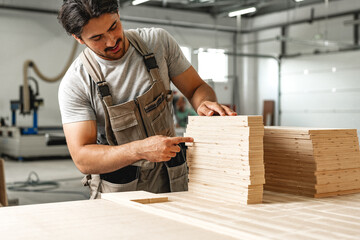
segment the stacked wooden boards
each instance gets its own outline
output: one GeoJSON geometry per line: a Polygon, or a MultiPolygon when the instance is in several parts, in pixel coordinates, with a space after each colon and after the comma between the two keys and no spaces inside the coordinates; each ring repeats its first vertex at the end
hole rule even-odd
{"type": "Polygon", "coordinates": [[[246,203],[261,203],[263,194],[263,185],[265,182],[263,156],[263,142],[264,128],[262,116],[190,116],[185,134],[183,135],[194,138],[194,143],[188,145],[187,154],[187,158],[189,166],[189,191],[206,194],[206,196],[246,203]]]}
{"type": "Polygon", "coordinates": [[[325,129],[282,127],[265,127],[264,142],[264,156],[266,184],[263,188],[270,190],[296,194],[315,197],[325,197],[360,192],[360,162],[359,143],[356,129],[325,129]]]}

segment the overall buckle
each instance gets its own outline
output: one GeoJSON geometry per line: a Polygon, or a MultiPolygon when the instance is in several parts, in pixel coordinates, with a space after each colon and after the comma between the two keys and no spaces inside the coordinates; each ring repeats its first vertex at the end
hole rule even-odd
{"type": "Polygon", "coordinates": [[[158,68],[158,67],[155,57],[153,53],[151,53],[143,56],[144,62],[146,66],[148,72],[150,72],[151,69],[158,68]]]}
{"type": "Polygon", "coordinates": [[[107,85],[106,81],[100,81],[102,82],[97,82],[97,87],[98,91],[103,99],[105,97],[111,95],[110,92],[109,86],[107,85]]]}

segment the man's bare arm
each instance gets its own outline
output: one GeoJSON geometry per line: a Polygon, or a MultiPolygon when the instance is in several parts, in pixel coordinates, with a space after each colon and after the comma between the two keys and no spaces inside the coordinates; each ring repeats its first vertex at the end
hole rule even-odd
{"type": "Polygon", "coordinates": [[[217,99],[215,93],[211,87],[201,79],[195,69],[191,65],[191,67],[181,74],[177,76],[172,78],[172,81],[177,88],[187,97],[194,108],[200,116],[204,115],[209,116],[216,114],[216,113],[222,116],[229,115],[236,115],[236,113],[226,106],[217,103],[217,99]]]}
{"type": "Polygon", "coordinates": [[[114,171],[143,159],[153,162],[157,162],[168,161],[180,151],[180,148],[177,144],[181,142],[192,142],[193,138],[176,137],[155,136],[125,144],[117,146],[100,145],[96,143],[97,134],[96,121],[84,121],[74,123],[64,124],[63,126],[69,150],[75,164],[80,171],[85,174],[101,174],[114,171]]]}

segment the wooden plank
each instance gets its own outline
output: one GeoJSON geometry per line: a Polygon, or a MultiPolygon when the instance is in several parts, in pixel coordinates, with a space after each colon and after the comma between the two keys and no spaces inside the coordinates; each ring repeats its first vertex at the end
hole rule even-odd
{"type": "Polygon", "coordinates": [[[311,139],[327,137],[352,137],[357,136],[357,130],[355,129],[346,129],[324,128],[317,128],[295,127],[290,127],[266,126],[265,129],[265,136],[281,137],[286,138],[292,138],[311,139]]]}
{"type": "Polygon", "coordinates": [[[219,134],[229,135],[246,136],[258,136],[262,137],[264,134],[264,129],[262,128],[248,127],[236,127],[220,126],[211,129],[211,132],[209,132],[209,127],[205,125],[194,126],[194,125],[189,124],[186,129],[186,132],[197,135],[200,134],[210,134],[214,135],[219,134]]]}
{"type": "Polygon", "coordinates": [[[314,197],[315,195],[315,190],[305,190],[300,188],[294,187],[286,187],[270,185],[265,184],[264,186],[264,190],[273,191],[277,192],[293,194],[298,195],[306,196],[310,197],[314,197]]]}
{"type": "Polygon", "coordinates": [[[242,184],[246,182],[250,184],[245,184],[248,185],[253,185],[264,184],[265,179],[264,178],[264,174],[255,174],[233,175],[222,173],[218,171],[209,170],[207,169],[202,169],[194,168],[189,170],[189,175],[190,181],[194,179],[202,179],[210,182],[214,181],[219,182],[226,184],[242,184]]]}
{"type": "Polygon", "coordinates": [[[263,127],[263,123],[262,116],[209,116],[211,117],[205,116],[189,116],[188,120],[188,124],[193,125],[198,125],[203,126],[201,125],[205,124],[209,126],[214,126],[216,127],[222,124],[226,124],[228,126],[238,126],[242,127],[251,126],[258,126],[263,127]]]}
{"type": "Polygon", "coordinates": [[[228,165],[221,165],[221,163],[217,164],[203,163],[203,164],[196,162],[188,162],[189,169],[194,168],[207,169],[209,170],[218,171],[225,174],[235,175],[239,175],[248,174],[248,175],[253,174],[260,175],[264,175],[264,165],[260,165],[255,167],[245,166],[238,167],[230,164],[228,165]]]}
{"type": "Polygon", "coordinates": [[[319,193],[315,194],[314,197],[317,198],[329,197],[345,195],[349,194],[360,193],[360,187],[359,189],[345,190],[335,192],[319,193]]]}
{"type": "Polygon", "coordinates": [[[343,191],[347,190],[360,189],[360,183],[359,179],[356,179],[356,181],[349,182],[345,182],[331,183],[321,185],[317,184],[316,183],[315,188],[318,191],[315,193],[321,193],[334,192],[343,191]]]}
{"type": "Polygon", "coordinates": [[[263,155],[263,149],[255,150],[251,150],[251,152],[247,146],[243,148],[239,147],[240,146],[228,145],[229,144],[224,145],[208,143],[195,143],[188,147],[189,150],[210,153],[208,154],[215,155],[224,155],[229,156],[227,155],[233,156],[231,155],[242,156],[256,157],[258,156],[262,157],[263,155]]]}
{"type": "MultiPolygon", "coordinates": [[[[152,193],[144,191],[127,191],[129,192],[124,192],[119,199],[120,199],[127,202],[127,201],[131,201],[140,203],[144,204],[157,203],[164,202],[168,201],[168,197],[152,193]]],[[[101,197],[104,199],[109,199],[113,197],[117,198],[118,195],[115,193],[110,193],[106,194],[106,197],[101,197]]]]}
{"type": "Polygon", "coordinates": [[[208,223],[202,220],[188,217],[184,214],[177,214],[159,209],[151,208],[156,204],[145,205],[129,201],[130,204],[123,204],[102,199],[88,200],[57,203],[41,204],[1,208],[0,213],[1,239],[10,239],[14,240],[31,239],[45,240],[52,239],[87,239],[91,240],[100,239],[156,239],[161,240],[174,239],[178,240],[183,239],[191,239],[195,238],[202,239],[235,239],[242,233],[227,227],[212,223],[208,223]]]}
{"type": "MultiPolygon", "coordinates": [[[[167,211],[156,207],[158,204],[162,204],[165,202],[154,204],[140,204],[132,201],[128,201],[128,199],[125,192],[120,192],[116,193],[106,193],[101,195],[102,199],[100,200],[106,200],[126,207],[153,215],[154,217],[149,219],[153,220],[153,224],[149,224],[150,226],[155,225],[163,230],[161,231],[157,230],[158,234],[154,235],[149,235],[146,237],[141,238],[139,237],[136,239],[145,239],[153,236],[158,239],[162,239],[185,238],[181,230],[173,229],[177,224],[171,222],[175,221],[179,223],[178,226],[194,226],[196,229],[191,236],[187,236],[190,240],[190,238],[199,237],[200,239],[204,238],[197,232],[204,232],[204,230],[213,234],[217,235],[220,239],[224,238],[237,239],[241,232],[235,229],[224,226],[221,224],[216,224],[196,218],[190,217],[185,214],[181,214],[174,212],[167,211]],[[161,224],[156,220],[159,218],[165,218],[169,220],[169,226],[163,227],[167,224],[161,224]],[[163,231],[177,236],[169,237],[163,236],[163,231]],[[182,234],[175,234],[180,232],[182,234]],[[173,227],[173,223],[175,226],[173,227]],[[218,236],[223,235],[225,236],[218,236]]],[[[142,224],[139,225],[137,221],[134,222],[139,226],[142,224]]],[[[161,194],[163,196],[167,195],[161,194]]]]}
{"type": "Polygon", "coordinates": [[[258,137],[252,137],[244,138],[240,136],[228,136],[220,135],[216,136],[206,135],[207,136],[201,135],[193,135],[190,133],[186,132],[185,134],[184,132],[184,137],[192,137],[194,140],[195,144],[198,143],[202,143],[219,145],[230,146],[237,146],[245,149],[254,150],[262,150],[262,145],[263,143],[262,138],[258,137]]]}
{"type": "Polygon", "coordinates": [[[6,188],[5,171],[4,164],[4,160],[0,158],[0,207],[3,206],[8,206],[8,202],[6,188]]]}
{"type": "Polygon", "coordinates": [[[263,165],[263,159],[261,158],[244,160],[243,158],[238,158],[234,157],[232,158],[228,158],[225,156],[211,156],[198,154],[194,154],[190,152],[187,155],[189,163],[190,161],[192,162],[196,161],[198,163],[208,163],[217,165],[220,163],[224,164],[225,166],[232,165],[237,168],[237,167],[242,168],[242,167],[263,165]]]}

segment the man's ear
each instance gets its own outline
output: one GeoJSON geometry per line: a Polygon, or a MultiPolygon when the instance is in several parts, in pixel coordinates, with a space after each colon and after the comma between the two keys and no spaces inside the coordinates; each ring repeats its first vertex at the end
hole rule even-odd
{"type": "Polygon", "coordinates": [[[85,44],[85,43],[82,39],[78,37],[74,34],[71,35],[81,44],[85,44]]]}

